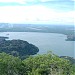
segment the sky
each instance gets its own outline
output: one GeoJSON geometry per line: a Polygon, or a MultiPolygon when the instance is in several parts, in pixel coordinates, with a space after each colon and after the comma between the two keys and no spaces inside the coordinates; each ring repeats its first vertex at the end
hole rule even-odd
{"type": "Polygon", "coordinates": [[[0,23],[23,23],[28,24],[26,23],[31,24],[55,24],[74,25],[75,20],[74,19],[75,17],[74,12],[75,14],[74,8],[74,4],[75,0],[0,0],[0,23]]]}

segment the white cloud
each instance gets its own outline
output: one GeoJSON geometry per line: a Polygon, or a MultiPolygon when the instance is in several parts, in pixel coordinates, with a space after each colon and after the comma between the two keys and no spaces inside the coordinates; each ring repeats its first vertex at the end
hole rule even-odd
{"type": "Polygon", "coordinates": [[[25,0],[0,0],[0,2],[8,3],[13,2],[24,4],[25,2],[25,0]]]}
{"type": "Polygon", "coordinates": [[[34,2],[43,2],[52,1],[56,1],[54,0],[0,0],[0,2],[9,2],[7,3],[12,2],[23,3],[34,2]]]}
{"type": "Polygon", "coordinates": [[[68,23],[69,24],[73,23],[74,19],[74,14],[75,12],[74,11],[64,12],[58,12],[52,9],[48,8],[44,7],[46,6],[39,5],[41,6],[35,5],[33,6],[6,6],[0,7],[0,22],[4,22],[17,23],[27,23],[25,22],[30,23],[58,23],[56,24],[60,23],[63,24],[61,23],[66,24],[68,23]]]}
{"type": "Polygon", "coordinates": [[[12,2],[22,3],[33,2],[37,2],[37,0],[0,0],[0,2],[9,2],[7,3],[12,2]]]}
{"type": "MultiPolygon", "coordinates": [[[[8,3],[13,2],[24,4],[24,3],[33,2],[41,2],[54,1],[60,1],[58,0],[0,0],[0,2],[2,2],[7,3],[8,1],[8,3]]],[[[71,0],[71,1],[75,1],[75,0],[71,0]]]]}
{"type": "Polygon", "coordinates": [[[40,0],[40,2],[44,2],[51,1],[57,1],[55,0],[40,0]]]}

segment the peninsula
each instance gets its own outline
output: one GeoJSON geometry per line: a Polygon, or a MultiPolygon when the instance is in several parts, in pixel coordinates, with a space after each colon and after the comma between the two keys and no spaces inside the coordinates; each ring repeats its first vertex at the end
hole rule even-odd
{"type": "Polygon", "coordinates": [[[0,37],[1,38],[0,41],[1,41],[0,44],[0,53],[3,52],[10,54],[14,56],[19,56],[21,58],[25,58],[27,56],[37,54],[37,52],[39,52],[38,46],[37,48],[35,45],[31,44],[26,41],[20,40],[5,40],[5,37],[0,37]]]}

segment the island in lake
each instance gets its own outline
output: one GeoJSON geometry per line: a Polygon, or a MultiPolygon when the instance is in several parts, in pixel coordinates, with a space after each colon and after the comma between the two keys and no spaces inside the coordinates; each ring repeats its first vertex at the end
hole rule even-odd
{"type": "Polygon", "coordinates": [[[27,56],[37,54],[39,51],[38,47],[34,46],[36,45],[31,44],[26,41],[20,40],[4,40],[8,38],[6,37],[0,37],[0,42],[1,40],[0,45],[0,53],[3,52],[10,54],[14,56],[19,56],[21,58],[25,58],[27,56]]]}
{"type": "Polygon", "coordinates": [[[75,35],[71,34],[73,35],[67,35],[67,37],[66,41],[75,41],[75,35]]]}
{"type": "Polygon", "coordinates": [[[0,36],[0,40],[4,40],[10,38],[8,37],[0,36]]]}

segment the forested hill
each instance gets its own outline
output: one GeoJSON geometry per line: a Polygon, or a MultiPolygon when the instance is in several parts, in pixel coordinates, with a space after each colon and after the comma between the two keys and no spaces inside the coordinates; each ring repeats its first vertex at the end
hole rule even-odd
{"type": "Polygon", "coordinates": [[[70,63],[69,60],[62,58],[60,58],[54,54],[50,53],[42,55],[32,56],[30,56],[30,57],[23,60],[19,59],[21,58],[15,57],[14,56],[4,53],[0,53],[0,75],[75,75],[75,63],[73,64],[70,63]]]}
{"type": "Polygon", "coordinates": [[[1,40],[0,45],[0,52],[3,52],[14,55],[15,56],[20,56],[22,58],[28,55],[32,55],[37,54],[38,50],[39,51],[38,47],[34,46],[36,45],[31,44],[26,41],[20,40],[3,40],[5,39],[1,40]]]}

